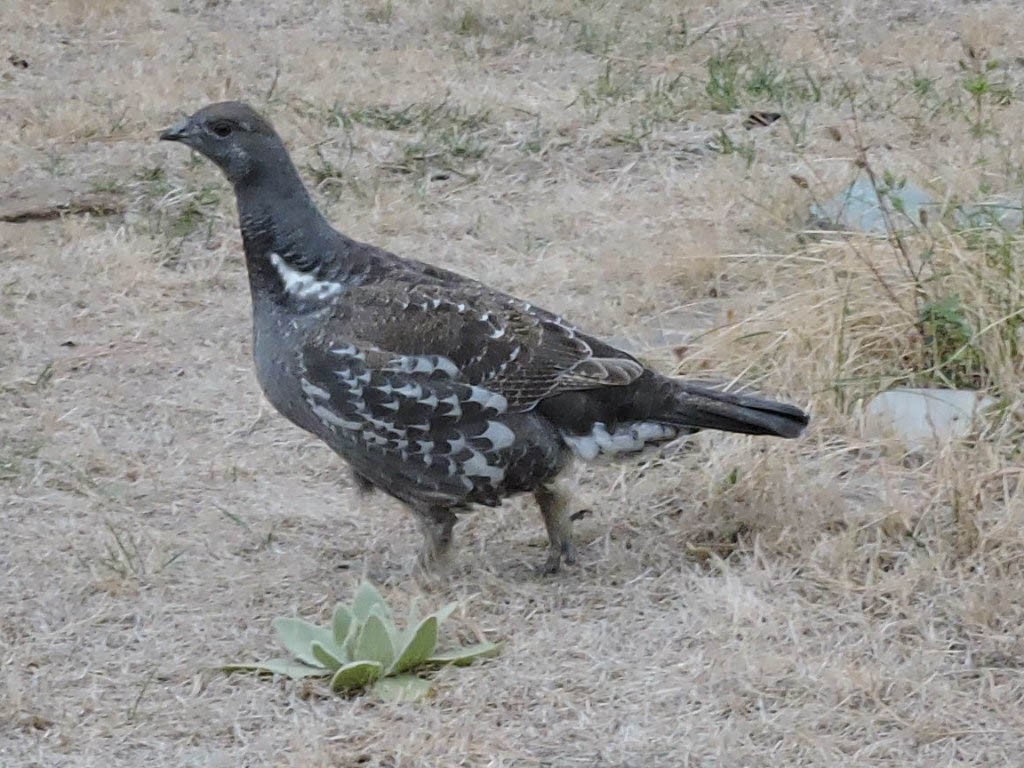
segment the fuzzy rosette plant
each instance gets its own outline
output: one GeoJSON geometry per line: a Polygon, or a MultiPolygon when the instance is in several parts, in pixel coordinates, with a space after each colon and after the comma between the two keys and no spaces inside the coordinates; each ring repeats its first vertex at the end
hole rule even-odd
{"type": "Polygon", "coordinates": [[[431,682],[414,672],[446,665],[466,665],[479,658],[495,655],[499,650],[498,644],[486,642],[442,652],[437,651],[439,627],[457,607],[457,602],[450,603],[434,613],[421,617],[414,602],[402,629],[395,623],[390,607],[376,588],[365,581],[357,591],[351,606],[337,605],[330,627],[322,627],[298,618],[277,618],[273,625],[281,641],[292,657],[271,659],[265,662],[229,664],[222,668],[226,671],[253,671],[296,679],[315,677],[330,677],[330,687],[334,692],[349,693],[367,690],[386,700],[410,701],[422,698],[431,691],[431,682]]]}

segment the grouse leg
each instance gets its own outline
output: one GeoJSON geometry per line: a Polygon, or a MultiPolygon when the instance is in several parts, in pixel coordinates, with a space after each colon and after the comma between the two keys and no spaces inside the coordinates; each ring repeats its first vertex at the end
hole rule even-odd
{"type": "Polygon", "coordinates": [[[540,487],[534,494],[542,515],[547,531],[550,544],[548,557],[543,568],[543,573],[552,574],[559,572],[562,561],[570,565],[576,563],[576,551],[572,536],[572,518],[569,512],[569,494],[561,488],[551,485],[540,487]]]}
{"type": "Polygon", "coordinates": [[[360,498],[364,498],[372,493],[374,489],[373,483],[364,476],[353,470],[351,473],[353,485],[359,497],[360,498]]]}
{"type": "Polygon", "coordinates": [[[420,565],[425,571],[446,566],[452,539],[452,530],[457,520],[457,516],[451,510],[444,508],[413,509],[424,536],[424,544],[419,556],[420,565]]]}

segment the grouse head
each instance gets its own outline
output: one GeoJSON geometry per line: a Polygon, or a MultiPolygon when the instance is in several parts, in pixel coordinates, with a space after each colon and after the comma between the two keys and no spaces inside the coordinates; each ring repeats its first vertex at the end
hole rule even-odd
{"type": "Polygon", "coordinates": [[[285,150],[272,125],[246,103],[229,101],[208,105],[162,132],[159,139],[180,142],[199,152],[219,166],[229,180],[236,185],[255,181],[262,171],[277,164],[285,150]]]}

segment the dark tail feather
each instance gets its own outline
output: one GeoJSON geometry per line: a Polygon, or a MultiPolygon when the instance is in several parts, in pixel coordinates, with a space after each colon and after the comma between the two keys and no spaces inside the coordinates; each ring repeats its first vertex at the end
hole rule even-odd
{"type": "Polygon", "coordinates": [[[677,381],[674,412],[663,421],[676,425],[755,435],[769,435],[787,438],[798,437],[809,422],[809,416],[797,407],[754,396],[720,391],[716,389],[683,381],[677,381]]]}

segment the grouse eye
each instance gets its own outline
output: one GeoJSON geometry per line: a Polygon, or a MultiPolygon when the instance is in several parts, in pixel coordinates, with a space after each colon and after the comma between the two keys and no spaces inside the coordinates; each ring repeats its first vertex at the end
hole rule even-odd
{"type": "Polygon", "coordinates": [[[229,136],[232,132],[233,129],[231,124],[226,121],[217,121],[211,125],[212,132],[217,136],[223,138],[229,136]]]}

